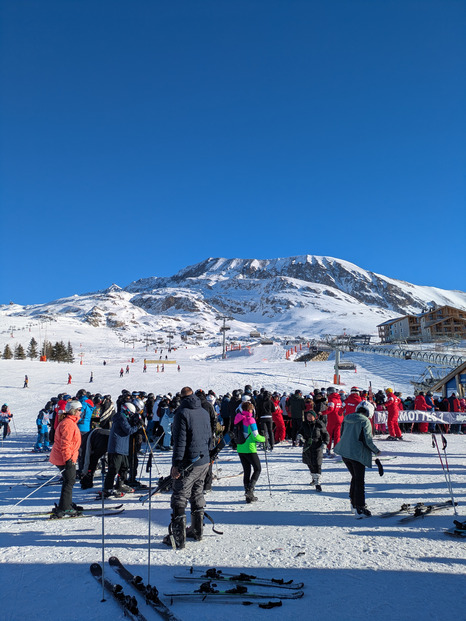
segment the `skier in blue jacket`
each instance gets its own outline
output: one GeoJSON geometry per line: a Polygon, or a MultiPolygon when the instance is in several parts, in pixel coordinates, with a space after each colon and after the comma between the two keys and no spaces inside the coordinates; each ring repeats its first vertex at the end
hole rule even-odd
{"type": "Polygon", "coordinates": [[[127,402],[122,404],[119,412],[114,415],[108,443],[108,469],[104,483],[104,495],[108,497],[112,495],[115,477],[118,473],[118,482],[116,487],[117,491],[123,493],[132,491],[134,490],[124,483],[129,469],[128,457],[130,436],[138,430],[142,424],[139,416],[136,411],[136,407],[131,403],[127,402]]]}

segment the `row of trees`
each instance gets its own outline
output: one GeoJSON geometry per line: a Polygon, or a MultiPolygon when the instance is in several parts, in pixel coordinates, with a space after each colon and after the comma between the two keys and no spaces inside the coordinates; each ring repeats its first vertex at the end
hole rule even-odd
{"type": "MultiPolygon", "coordinates": [[[[51,342],[45,340],[40,351],[40,356],[45,356],[48,360],[61,362],[74,363],[74,355],[70,340],[66,347],[63,341],[56,342],[53,346],[51,342]]],[[[38,358],[39,354],[37,341],[32,337],[26,352],[21,344],[17,344],[13,351],[8,344],[5,347],[2,355],[3,359],[15,359],[22,360],[29,358],[32,360],[38,358]]]]}

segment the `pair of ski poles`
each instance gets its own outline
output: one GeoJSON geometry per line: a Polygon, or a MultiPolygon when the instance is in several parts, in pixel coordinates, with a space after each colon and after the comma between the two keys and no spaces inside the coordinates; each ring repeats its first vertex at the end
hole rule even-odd
{"type": "Polygon", "coordinates": [[[447,485],[448,490],[450,494],[452,503],[454,510],[455,515],[458,514],[455,501],[454,500],[453,492],[450,469],[449,468],[446,450],[447,445],[447,441],[443,433],[441,433],[442,443],[442,449],[444,453],[444,460],[443,460],[437,440],[436,436],[433,432],[432,437],[432,447],[437,449],[441,465],[443,470],[447,485]]]}

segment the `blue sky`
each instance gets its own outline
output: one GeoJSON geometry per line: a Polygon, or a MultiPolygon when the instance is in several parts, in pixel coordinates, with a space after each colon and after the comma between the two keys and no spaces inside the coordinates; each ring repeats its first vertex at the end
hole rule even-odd
{"type": "Polygon", "coordinates": [[[0,228],[2,235],[0,302],[37,303],[151,276],[166,276],[210,256],[262,258],[308,254],[335,256],[382,274],[420,284],[466,290],[464,238],[466,139],[466,3],[461,1],[319,0],[146,1],[8,0],[0,5],[0,228]]]}

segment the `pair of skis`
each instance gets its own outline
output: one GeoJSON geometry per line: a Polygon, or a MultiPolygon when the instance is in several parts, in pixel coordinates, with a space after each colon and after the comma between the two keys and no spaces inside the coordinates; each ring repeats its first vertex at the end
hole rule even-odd
{"type": "Polygon", "coordinates": [[[400,522],[405,523],[416,519],[425,517],[431,513],[445,509],[454,506],[452,501],[450,500],[441,503],[431,504],[418,503],[414,505],[407,504],[403,504],[399,510],[385,513],[380,516],[383,518],[394,517],[404,513],[409,514],[399,520],[400,522]]]}
{"type": "MultiPolygon", "coordinates": [[[[133,574],[125,567],[117,557],[110,557],[109,562],[110,566],[117,572],[119,576],[138,591],[143,596],[146,603],[150,607],[167,621],[180,621],[176,615],[160,600],[157,588],[144,584],[141,577],[133,574]]],[[[137,599],[133,596],[125,595],[121,586],[122,585],[114,584],[106,578],[104,580],[104,588],[110,593],[123,609],[127,616],[135,621],[147,621],[139,610],[137,599]]],[[[101,585],[102,583],[102,568],[99,564],[95,563],[90,566],[90,570],[92,574],[101,585]]]]}
{"type": "MultiPolygon", "coordinates": [[[[201,580],[208,576],[208,581],[201,584],[198,589],[188,592],[165,593],[164,595],[171,598],[172,604],[174,600],[209,601],[232,601],[246,605],[254,604],[252,600],[270,600],[257,604],[262,608],[267,609],[282,606],[282,599],[298,599],[304,596],[301,590],[290,590],[301,588],[303,584],[290,581],[271,579],[262,579],[242,573],[237,575],[224,573],[215,569],[210,569],[205,572],[191,568],[188,579],[201,580]],[[244,582],[250,585],[262,587],[276,587],[276,591],[265,593],[250,592],[244,582]],[[226,590],[216,589],[217,585],[211,581],[214,575],[216,581],[234,582],[234,587],[226,590]],[[192,576],[195,572],[201,575],[192,576]]],[[[120,561],[117,557],[110,557],[109,563],[122,579],[139,592],[144,598],[145,602],[167,621],[180,621],[174,614],[160,599],[157,589],[149,585],[145,585],[142,578],[131,573],[120,561]]],[[[134,621],[146,621],[139,609],[137,599],[133,596],[125,595],[121,586],[114,584],[102,576],[102,567],[95,562],[90,568],[92,574],[101,585],[110,593],[123,609],[126,615],[134,621]]],[[[176,579],[187,579],[184,575],[176,579]]]]}
{"type": "Polygon", "coordinates": [[[191,567],[188,574],[176,575],[173,577],[178,580],[189,581],[209,580],[217,582],[228,582],[238,584],[243,584],[261,587],[274,587],[279,589],[296,590],[302,589],[304,585],[302,582],[295,582],[292,580],[286,581],[283,579],[274,579],[258,578],[257,576],[241,572],[237,574],[226,573],[221,570],[214,568],[206,570],[197,570],[191,567]]]}

